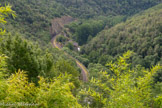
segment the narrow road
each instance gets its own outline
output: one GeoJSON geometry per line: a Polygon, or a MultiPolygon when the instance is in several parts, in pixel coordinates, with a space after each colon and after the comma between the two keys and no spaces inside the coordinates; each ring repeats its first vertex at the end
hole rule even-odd
{"type": "MultiPolygon", "coordinates": [[[[85,82],[89,81],[88,80],[88,72],[86,68],[81,62],[70,55],[68,53],[64,52],[64,54],[73,59],[76,61],[77,65],[81,70],[82,80],[85,82]]],[[[52,39],[51,41],[52,41],[53,48],[54,47],[60,50],[61,50],[61,48],[63,47],[59,46],[59,43],[58,45],[56,40],[57,36],[58,36],[61,34],[57,34],[59,35],[55,35],[52,39]]]]}

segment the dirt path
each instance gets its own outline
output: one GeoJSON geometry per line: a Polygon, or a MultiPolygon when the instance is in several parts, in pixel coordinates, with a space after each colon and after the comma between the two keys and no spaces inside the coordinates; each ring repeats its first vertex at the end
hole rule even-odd
{"type": "MultiPolygon", "coordinates": [[[[81,70],[82,80],[85,82],[89,81],[88,80],[88,72],[86,68],[81,62],[70,55],[68,53],[64,52],[64,54],[73,59],[76,61],[77,65],[81,70]]],[[[57,34],[59,35],[55,35],[52,39],[51,41],[53,46],[54,47],[60,50],[61,50],[61,46],[59,46],[59,43],[58,45],[56,40],[57,36],[61,35],[59,34],[57,34]]]]}

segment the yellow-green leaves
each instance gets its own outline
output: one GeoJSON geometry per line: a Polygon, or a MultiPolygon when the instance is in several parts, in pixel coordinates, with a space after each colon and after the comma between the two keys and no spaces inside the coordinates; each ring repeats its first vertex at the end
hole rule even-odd
{"type": "MultiPolygon", "coordinates": [[[[0,24],[4,24],[8,22],[5,20],[6,16],[7,18],[10,13],[15,19],[16,16],[14,11],[12,10],[10,5],[8,5],[4,6],[4,7],[0,5],[0,24]]],[[[4,35],[5,31],[5,29],[4,31],[1,27],[0,30],[0,35],[4,35]]]]}
{"type": "Polygon", "coordinates": [[[67,80],[68,79],[70,79],[70,76],[66,74],[64,75],[62,75],[57,78],[54,78],[51,82],[47,82],[47,79],[45,79],[42,77],[40,77],[40,79],[39,83],[40,87],[38,89],[39,91],[37,96],[37,100],[39,100],[40,104],[41,107],[45,107],[49,108],[49,107],[53,108],[51,107],[58,108],[79,108],[81,107],[78,103],[76,98],[72,95],[71,90],[74,86],[72,83],[67,80]]]}
{"type": "MultiPolygon", "coordinates": [[[[39,86],[35,86],[34,83],[30,82],[28,82],[28,80],[26,72],[22,71],[19,70],[19,71],[9,77],[8,80],[4,80],[3,86],[5,87],[2,88],[4,89],[0,88],[0,102],[8,103],[12,103],[17,104],[21,102],[22,104],[22,102],[31,104],[32,103],[36,104],[38,105],[34,107],[53,108],[81,108],[81,106],[77,101],[77,100],[73,95],[71,91],[72,87],[73,89],[74,87],[73,83],[69,82],[70,76],[71,75],[64,74],[66,75],[61,75],[57,78],[51,79],[51,80],[43,78],[44,77],[39,77],[39,86]]],[[[1,84],[1,80],[0,79],[0,84],[1,84]]],[[[1,88],[2,86],[2,85],[0,85],[1,88]]]]}
{"type": "Polygon", "coordinates": [[[5,59],[8,58],[4,55],[0,55],[0,100],[5,98],[6,94],[6,90],[7,84],[4,78],[4,76],[5,76],[3,72],[6,71],[6,67],[5,69],[6,65],[5,59]]]}
{"type": "Polygon", "coordinates": [[[156,108],[161,108],[162,104],[162,95],[158,96],[153,100],[155,101],[154,106],[156,108]]]}
{"type": "MultiPolygon", "coordinates": [[[[2,74],[1,72],[5,71],[6,69],[5,67],[6,67],[6,63],[5,60],[8,57],[4,55],[0,55],[0,74],[2,74]]],[[[0,75],[1,76],[1,75],[0,75]]],[[[1,78],[1,77],[0,77],[1,78]]]]}
{"type": "Polygon", "coordinates": [[[28,102],[30,103],[35,101],[35,97],[37,96],[35,96],[38,90],[37,89],[34,84],[35,83],[29,83],[28,81],[27,74],[23,71],[18,70],[18,72],[10,76],[11,77],[7,80],[8,86],[7,93],[7,97],[5,98],[6,102],[28,102]]]}
{"type": "Polygon", "coordinates": [[[4,30],[0,28],[0,35],[4,35],[6,31],[7,30],[4,30]]]}
{"type": "Polygon", "coordinates": [[[6,23],[6,22],[5,18],[10,14],[14,17],[16,17],[15,12],[12,10],[10,5],[6,5],[5,7],[1,6],[0,7],[0,23],[6,23]]]}
{"type": "Polygon", "coordinates": [[[124,56],[120,56],[118,60],[114,63],[111,62],[106,65],[111,67],[110,70],[113,71],[116,76],[119,77],[122,73],[123,72],[129,68],[128,66],[130,65],[126,63],[126,59],[127,61],[131,56],[133,53],[132,51],[127,51],[127,52],[122,55],[124,56]]]}
{"type": "MultiPolygon", "coordinates": [[[[158,70],[162,69],[162,66],[158,65],[150,69],[151,70],[147,69],[147,70],[143,68],[135,69],[137,68],[130,68],[130,64],[127,63],[126,60],[129,59],[133,52],[129,51],[126,53],[115,62],[114,63],[110,62],[108,65],[110,70],[115,74],[111,76],[106,72],[101,72],[100,75],[99,79],[92,78],[91,83],[92,84],[94,85],[94,88],[90,88],[87,92],[81,92],[87,94],[97,102],[94,102],[99,104],[95,105],[91,105],[91,106],[96,107],[100,107],[99,105],[103,104],[105,106],[103,107],[112,108],[143,108],[147,107],[152,104],[153,100],[152,94],[151,87],[153,76],[158,70]],[[139,73],[137,72],[140,71],[141,73],[141,75],[135,75],[139,73]]],[[[161,102],[160,97],[159,97],[155,99],[156,103],[157,103],[161,102]]]]}

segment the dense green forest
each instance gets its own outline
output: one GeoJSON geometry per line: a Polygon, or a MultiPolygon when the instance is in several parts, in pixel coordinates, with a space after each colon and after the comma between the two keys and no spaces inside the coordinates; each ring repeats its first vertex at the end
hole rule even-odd
{"type": "Polygon", "coordinates": [[[148,68],[153,65],[154,65],[159,62],[162,62],[161,59],[161,54],[162,50],[161,45],[162,28],[161,30],[162,24],[161,15],[162,9],[162,5],[159,5],[146,11],[140,13],[127,20],[128,21],[118,24],[110,29],[106,29],[99,33],[97,37],[91,40],[87,45],[85,45],[82,51],[82,53],[86,54],[91,62],[96,63],[106,64],[107,62],[112,60],[128,50],[133,50],[131,51],[137,52],[136,53],[133,58],[133,64],[139,64],[143,66],[148,68]]]}
{"type": "Polygon", "coordinates": [[[160,0],[132,0],[134,1],[126,0],[55,0],[58,2],[62,4],[63,4],[63,6],[67,7],[70,12],[69,14],[73,16],[79,17],[83,17],[89,18],[101,15],[130,15],[136,13],[140,11],[148,8],[155,5],[160,2],[162,1],[160,0]]]}
{"type": "Polygon", "coordinates": [[[161,108],[162,104],[162,30],[162,7],[161,0],[0,0],[0,7],[0,107],[4,108],[9,107],[17,108],[21,107],[46,108],[128,108],[161,108]],[[50,31],[53,19],[62,17],[63,16],[70,16],[76,19],[73,22],[64,26],[59,34],[51,35],[50,31]],[[87,76],[89,80],[85,81],[83,79],[83,69],[87,67],[88,72],[87,76]],[[56,40],[53,41],[53,36],[57,37],[56,40]],[[57,48],[54,44],[56,44],[62,48],[57,48]],[[84,64],[84,67],[82,65],[78,65],[78,62],[84,64]]]}
{"type": "Polygon", "coordinates": [[[27,38],[36,41],[34,40],[39,40],[41,44],[45,44],[49,41],[51,37],[50,36],[49,30],[51,19],[55,18],[56,17],[60,17],[63,15],[69,15],[78,18],[83,18],[85,19],[93,17],[112,15],[112,16],[125,15],[131,15],[155,5],[162,1],[160,0],[134,0],[133,2],[129,2],[129,0],[103,0],[99,2],[100,1],[94,0],[65,0],[67,1],[61,0],[13,0],[1,0],[1,4],[8,4],[12,5],[12,9],[17,12],[16,13],[17,17],[14,21],[12,19],[8,22],[12,24],[9,27],[12,25],[14,27],[11,29],[15,29],[20,32],[27,38]]]}

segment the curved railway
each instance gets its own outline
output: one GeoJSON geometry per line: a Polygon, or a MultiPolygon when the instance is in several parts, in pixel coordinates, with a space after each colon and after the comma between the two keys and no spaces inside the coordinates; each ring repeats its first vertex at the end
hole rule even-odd
{"type": "MultiPolygon", "coordinates": [[[[86,68],[80,61],[68,54],[69,53],[64,52],[64,54],[71,58],[75,60],[77,65],[81,70],[82,80],[85,82],[89,81],[88,80],[88,72],[86,68]]],[[[52,39],[52,43],[53,47],[54,47],[60,50],[63,48],[57,43],[56,38],[61,34],[59,34],[55,35],[52,39]]]]}

